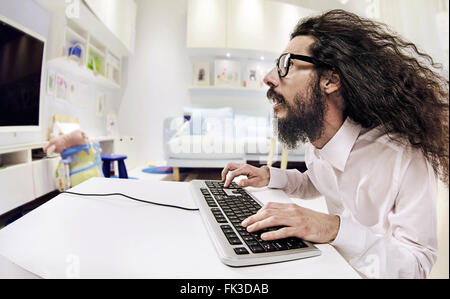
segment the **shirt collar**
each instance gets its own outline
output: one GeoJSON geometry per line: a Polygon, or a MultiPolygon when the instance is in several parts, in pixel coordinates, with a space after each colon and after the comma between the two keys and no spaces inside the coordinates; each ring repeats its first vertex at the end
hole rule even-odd
{"type": "Polygon", "coordinates": [[[362,129],[360,125],[347,118],[341,127],[329,142],[321,149],[317,150],[321,158],[327,161],[334,167],[341,171],[344,171],[348,158],[353,147],[362,129]]]}

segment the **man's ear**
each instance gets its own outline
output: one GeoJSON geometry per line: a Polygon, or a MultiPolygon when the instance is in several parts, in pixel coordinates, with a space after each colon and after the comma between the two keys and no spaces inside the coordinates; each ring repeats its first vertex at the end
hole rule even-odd
{"type": "Polygon", "coordinates": [[[323,74],[321,80],[321,84],[322,88],[327,95],[330,95],[334,93],[339,91],[341,87],[341,83],[339,75],[335,72],[331,70],[329,70],[323,74]]]}

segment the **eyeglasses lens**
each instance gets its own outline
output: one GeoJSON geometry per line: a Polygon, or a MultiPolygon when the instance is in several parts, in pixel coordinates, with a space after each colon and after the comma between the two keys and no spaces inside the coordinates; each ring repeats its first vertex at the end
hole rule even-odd
{"type": "Polygon", "coordinates": [[[278,71],[280,76],[283,77],[287,75],[287,73],[289,66],[289,55],[282,55],[278,60],[278,66],[277,64],[278,71]]]}

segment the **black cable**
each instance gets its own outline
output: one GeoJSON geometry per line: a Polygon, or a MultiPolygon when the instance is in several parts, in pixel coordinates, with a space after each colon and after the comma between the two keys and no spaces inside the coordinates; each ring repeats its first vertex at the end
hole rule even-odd
{"type": "Polygon", "coordinates": [[[199,209],[195,208],[188,208],[172,205],[158,203],[147,201],[129,196],[121,193],[101,194],[84,194],[67,191],[65,191],[61,194],[67,193],[65,194],[70,194],[80,196],[93,197],[97,197],[118,196],[122,196],[136,201],[165,207],[175,208],[184,210],[189,211],[199,211],[199,209]]]}

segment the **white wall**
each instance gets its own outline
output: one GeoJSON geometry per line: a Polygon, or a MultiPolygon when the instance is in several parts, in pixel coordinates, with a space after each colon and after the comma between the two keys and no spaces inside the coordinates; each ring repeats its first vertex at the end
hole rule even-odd
{"type": "Polygon", "coordinates": [[[449,65],[448,54],[448,0],[431,0],[427,1],[417,0],[380,0],[381,16],[381,20],[386,23],[394,30],[408,40],[416,44],[420,50],[432,56],[435,61],[444,65],[447,70],[449,65]],[[436,18],[439,12],[447,15],[446,22],[447,20],[446,29],[439,26],[436,18]]]}
{"type": "Polygon", "coordinates": [[[187,2],[183,0],[173,0],[169,1],[161,0],[137,0],[138,12],[136,34],[136,43],[135,54],[128,60],[128,77],[124,78],[127,86],[120,104],[119,115],[120,133],[124,135],[131,135],[136,137],[138,152],[138,159],[144,161],[148,160],[159,161],[163,159],[162,137],[162,128],[164,118],[181,114],[182,108],[187,105],[189,98],[188,89],[191,79],[191,66],[186,49],[186,24],[187,2]]]}
{"type": "Polygon", "coordinates": [[[356,13],[360,15],[365,15],[368,5],[368,0],[271,0],[276,1],[288,3],[297,5],[322,12],[333,9],[344,9],[356,13]]]}

